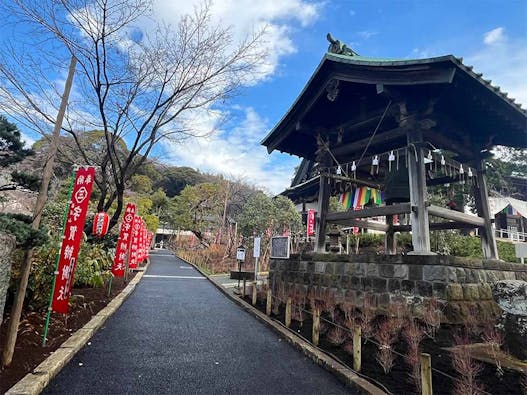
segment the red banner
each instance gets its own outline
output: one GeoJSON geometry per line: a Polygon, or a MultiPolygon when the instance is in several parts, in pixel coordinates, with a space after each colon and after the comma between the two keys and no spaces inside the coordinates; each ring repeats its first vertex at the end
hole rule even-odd
{"type": "Polygon", "coordinates": [[[95,167],[82,167],[77,170],[74,183],[66,221],[60,253],[58,268],[55,274],[55,282],[51,309],[56,312],[66,314],[68,311],[68,303],[73,284],[77,257],[79,252],[90,198],[95,174],[95,167]]]}
{"type": "Polygon", "coordinates": [[[308,210],[307,221],[307,235],[308,237],[316,235],[315,234],[315,211],[314,209],[310,209],[308,210]]]}
{"type": "Polygon", "coordinates": [[[149,256],[149,251],[152,245],[152,241],[154,234],[153,232],[147,231],[147,235],[146,252],[146,257],[148,260],[149,256]]]}
{"type": "Polygon", "coordinates": [[[130,248],[129,264],[129,268],[133,269],[137,268],[138,262],[139,243],[140,223],[140,217],[136,216],[133,223],[132,238],[130,248]]]}
{"type": "Polygon", "coordinates": [[[133,223],[135,217],[136,207],[134,204],[128,203],[125,209],[123,220],[121,226],[120,235],[118,240],[114,262],[112,269],[112,273],[117,277],[123,277],[125,270],[125,262],[127,254],[129,250],[129,246],[132,238],[131,236],[133,223]]]}

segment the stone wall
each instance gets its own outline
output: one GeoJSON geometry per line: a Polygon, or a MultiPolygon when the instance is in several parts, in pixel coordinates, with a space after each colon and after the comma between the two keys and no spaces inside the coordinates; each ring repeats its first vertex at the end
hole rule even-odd
{"type": "Polygon", "coordinates": [[[280,283],[287,291],[296,286],[302,286],[307,292],[314,287],[330,288],[334,290],[338,298],[348,300],[359,307],[363,303],[364,294],[368,294],[376,307],[383,308],[394,302],[403,301],[418,309],[427,299],[435,298],[443,304],[446,319],[451,322],[460,321],[468,315],[476,315],[482,318],[498,315],[500,311],[492,297],[491,285],[499,280],[527,280],[527,265],[446,256],[388,255],[348,255],[326,254],[292,255],[289,260],[272,259],[270,265],[270,283],[274,291],[280,283]]]}
{"type": "Polygon", "coordinates": [[[5,300],[9,284],[11,268],[11,253],[15,245],[15,238],[11,236],[0,233],[0,322],[3,316],[5,300]]]}

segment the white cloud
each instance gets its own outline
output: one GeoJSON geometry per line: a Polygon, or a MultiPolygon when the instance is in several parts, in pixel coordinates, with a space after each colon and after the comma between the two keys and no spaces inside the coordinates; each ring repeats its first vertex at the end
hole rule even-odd
{"type": "Polygon", "coordinates": [[[527,43],[525,39],[516,39],[508,38],[503,34],[503,28],[497,28],[485,34],[484,43],[493,45],[486,45],[465,57],[464,63],[468,65],[473,65],[478,72],[482,72],[485,79],[491,79],[494,86],[500,86],[501,90],[507,92],[509,97],[513,98],[525,108],[527,104],[527,43]],[[491,39],[487,40],[490,33],[498,31],[498,29],[502,29],[497,33],[493,34],[491,39]]]}
{"type": "MultiPolygon", "coordinates": [[[[295,53],[296,49],[290,36],[296,25],[306,27],[316,20],[323,4],[311,1],[301,0],[268,0],[255,3],[253,0],[214,0],[211,6],[211,14],[214,22],[220,23],[225,26],[230,26],[234,43],[239,42],[252,33],[265,27],[266,35],[260,47],[261,53],[268,53],[267,59],[262,59],[262,65],[260,69],[260,78],[263,79],[273,74],[279,64],[281,57],[295,53]]],[[[194,7],[203,2],[199,0],[189,0],[185,2],[169,0],[155,0],[153,4],[153,19],[176,25],[181,17],[186,14],[192,13],[194,7]]]]}
{"type": "Polygon", "coordinates": [[[483,40],[485,44],[489,45],[493,45],[501,43],[505,41],[506,40],[506,36],[504,32],[505,29],[502,27],[498,27],[486,33],[485,32],[483,40]]]}
{"type": "Polygon", "coordinates": [[[361,38],[365,40],[366,40],[378,34],[379,33],[375,31],[366,30],[362,31],[357,32],[357,35],[361,38]]]}
{"type": "MultiPolygon", "coordinates": [[[[207,172],[223,174],[227,176],[242,177],[255,184],[264,187],[274,193],[278,193],[290,185],[294,167],[298,164],[298,159],[287,155],[275,153],[268,155],[265,147],[258,144],[269,128],[268,121],[262,118],[253,108],[249,107],[241,110],[234,109],[229,115],[232,119],[239,119],[239,123],[228,131],[220,128],[217,132],[205,138],[188,140],[184,142],[168,144],[169,161],[175,165],[185,165],[194,167],[207,172]]],[[[218,126],[220,112],[207,117],[203,117],[203,123],[198,126],[204,130],[210,130],[218,126]]]]}

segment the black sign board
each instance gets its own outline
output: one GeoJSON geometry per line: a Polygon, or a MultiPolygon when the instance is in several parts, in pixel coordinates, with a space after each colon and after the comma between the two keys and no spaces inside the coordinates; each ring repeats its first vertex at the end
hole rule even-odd
{"type": "Polygon", "coordinates": [[[289,259],[290,253],[290,240],[289,236],[277,236],[271,238],[271,252],[270,257],[277,259],[289,259]]]}

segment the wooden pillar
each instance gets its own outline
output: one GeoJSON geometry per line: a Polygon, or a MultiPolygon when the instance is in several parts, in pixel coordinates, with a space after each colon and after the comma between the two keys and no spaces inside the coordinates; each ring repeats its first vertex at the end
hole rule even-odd
{"type": "Polygon", "coordinates": [[[395,233],[393,229],[393,220],[394,216],[393,215],[389,215],[387,216],[386,217],[386,223],[389,227],[390,228],[386,231],[385,238],[385,253],[391,255],[397,254],[396,253],[397,249],[396,248],[396,242],[395,233]]]}
{"type": "Polygon", "coordinates": [[[326,252],[325,246],[326,244],[326,216],[329,208],[330,188],[330,179],[324,175],[320,175],[319,189],[318,204],[318,213],[316,225],[316,230],[315,251],[323,253],[326,252]]]}
{"type": "Polygon", "coordinates": [[[476,207],[478,215],[484,220],[484,226],[481,230],[481,236],[483,255],[484,259],[489,259],[498,260],[499,258],[495,235],[492,225],[491,217],[488,199],[488,190],[486,182],[484,161],[479,161],[476,166],[477,184],[474,188],[474,194],[476,207]]]}
{"type": "Polygon", "coordinates": [[[290,327],[291,323],[291,315],[292,311],[291,310],[292,306],[292,302],[291,297],[288,297],[286,302],[285,319],[285,325],[286,327],[290,327]]]}
{"type": "Polygon", "coordinates": [[[271,289],[268,289],[267,291],[266,304],[266,315],[269,316],[271,315],[272,307],[272,293],[271,289]]]}
{"type": "Polygon", "coordinates": [[[361,328],[359,325],[355,325],[353,329],[353,362],[354,370],[358,372],[362,371],[361,370],[361,328]]]}
{"type": "Polygon", "coordinates": [[[421,353],[420,362],[421,383],[422,391],[422,395],[433,395],[432,377],[431,362],[431,358],[430,354],[421,353]]]}
{"type": "Polygon", "coordinates": [[[424,160],[423,143],[423,136],[421,131],[417,130],[412,130],[407,133],[408,149],[408,165],[409,179],[410,199],[412,210],[410,215],[412,230],[412,237],[413,251],[408,254],[421,255],[428,255],[432,254],[430,248],[430,241],[428,212],[426,204],[426,196],[427,192],[426,185],[426,172],[424,160]]]}
{"type": "Polygon", "coordinates": [[[320,309],[316,307],[314,308],[313,309],[313,317],[312,338],[312,343],[316,346],[318,346],[319,342],[320,324],[320,309]]]}

